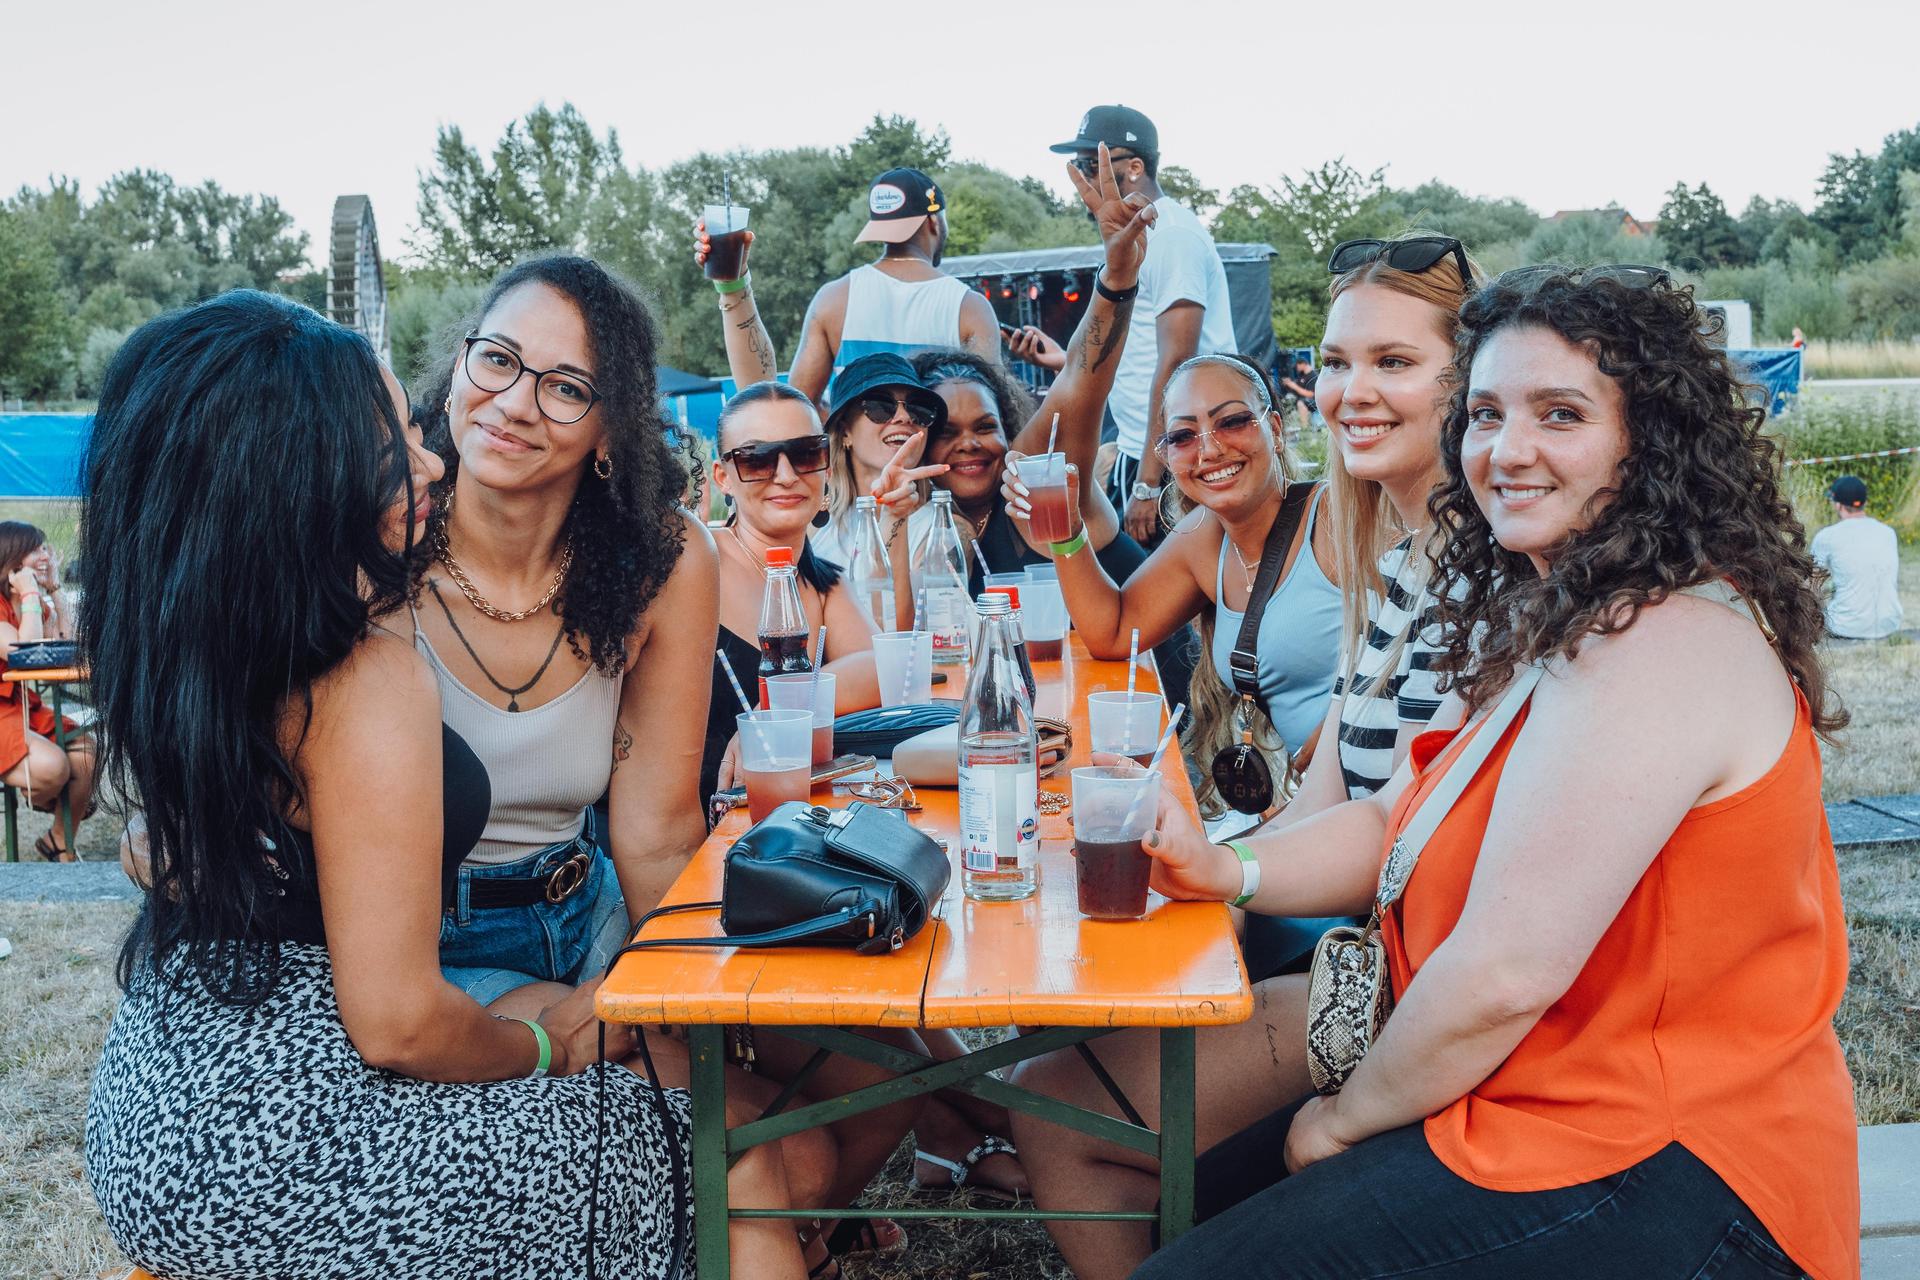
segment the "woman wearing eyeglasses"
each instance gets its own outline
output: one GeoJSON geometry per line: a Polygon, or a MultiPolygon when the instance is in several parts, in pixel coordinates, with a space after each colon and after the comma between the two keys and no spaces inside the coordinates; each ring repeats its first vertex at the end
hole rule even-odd
{"type": "MultiPolygon", "coordinates": [[[[1413,625],[1431,622],[1427,561],[1406,531],[1427,525],[1426,498],[1441,478],[1438,444],[1458,314],[1473,273],[1459,242],[1443,236],[1344,243],[1329,260],[1334,279],[1316,399],[1335,436],[1324,497],[1317,494],[1311,544],[1289,553],[1293,606],[1277,592],[1261,620],[1257,666],[1261,681],[1311,662],[1318,685],[1318,713],[1288,716],[1285,699],[1268,699],[1282,743],[1315,734],[1313,756],[1297,791],[1265,829],[1278,829],[1378,788],[1440,704],[1429,663],[1438,641],[1413,625]]],[[[1280,504],[1281,420],[1253,370],[1213,357],[1169,381],[1164,449],[1181,494],[1196,505],[1136,579],[1119,589],[1069,558],[1061,563],[1061,584],[1082,637],[1124,654],[1129,630],[1184,593],[1189,611],[1226,604],[1227,628],[1215,617],[1210,648],[1217,673],[1232,647],[1230,637],[1280,504]]],[[[1199,1035],[1198,1145],[1205,1150],[1307,1090],[1304,978],[1282,975],[1335,919],[1292,919],[1248,913],[1246,949],[1258,1008],[1251,1022],[1199,1035]]],[[[1151,1209],[1158,1191],[1154,1161],[1053,1129],[1044,1145],[1016,1121],[1042,1207],[1074,1210],[1115,1203],[1151,1209]]],[[[1126,1275],[1148,1254],[1148,1233],[1128,1227],[1057,1222],[1049,1228],[1077,1274],[1095,1280],[1126,1275]]],[[[1101,1062],[1151,1117],[1159,1050],[1154,1036],[1118,1033],[1095,1048],[1101,1062]]],[[[1085,1106],[1106,1106],[1104,1090],[1073,1055],[1056,1055],[1022,1067],[1021,1082],[1085,1106]]],[[[1217,727],[1196,756],[1202,770],[1238,754],[1217,727]]]]}

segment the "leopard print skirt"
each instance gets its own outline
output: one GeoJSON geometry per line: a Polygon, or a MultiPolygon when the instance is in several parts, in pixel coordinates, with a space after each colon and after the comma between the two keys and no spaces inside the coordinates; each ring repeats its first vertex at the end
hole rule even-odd
{"type": "MultiPolygon", "coordinates": [[[[86,1130],[87,1176],[114,1240],[137,1263],[166,1280],[359,1280],[584,1275],[596,1115],[595,1074],[474,1084],[430,1083],[368,1066],[353,1049],[338,1015],[327,953],[323,947],[285,944],[281,981],[263,1005],[236,1009],[214,1002],[195,981],[164,982],[147,966],[132,983],[115,1018],[94,1077],[86,1130]]],[[[687,1141],[690,1111],[685,1091],[666,1091],[670,1124],[664,1132],[647,1082],[627,1070],[606,1070],[605,1135],[598,1192],[597,1269],[602,1276],[663,1277],[669,1266],[675,1208],[667,1143],[687,1141]]]]}

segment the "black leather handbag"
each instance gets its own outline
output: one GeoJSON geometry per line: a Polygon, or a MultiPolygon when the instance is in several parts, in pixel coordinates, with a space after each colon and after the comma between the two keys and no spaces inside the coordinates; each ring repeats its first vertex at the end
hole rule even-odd
{"type": "Polygon", "coordinates": [[[841,810],[789,800],[743,834],[725,854],[721,900],[661,907],[643,917],[630,936],[636,937],[655,916],[719,908],[723,936],[631,940],[620,953],[660,947],[715,946],[727,947],[824,946],[849,948],[861,954],[878,954],[897,949],[921,930],[948,884],[952,866],[940,843],[913,827],[902,812],[857,802],[841,810]]]}

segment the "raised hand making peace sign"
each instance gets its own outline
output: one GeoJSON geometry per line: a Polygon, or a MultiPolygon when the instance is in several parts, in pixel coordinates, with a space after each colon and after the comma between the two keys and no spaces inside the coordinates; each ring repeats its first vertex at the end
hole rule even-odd
{"type": "Polygon", "coordinates": [[[1109,289],[1124,290],[1134,286],[1147,252],[1146,229],[1154,224],[1158,214],[1146,196],[1137,192],[1122,196],[1114,177],[1108,147],[1103,141],[1098,148],[1096,173],[1090,178],[1070,163],[1066,169],[1085,206],[1097,223],[1107,256],[1101,276],[1109,289]]]}

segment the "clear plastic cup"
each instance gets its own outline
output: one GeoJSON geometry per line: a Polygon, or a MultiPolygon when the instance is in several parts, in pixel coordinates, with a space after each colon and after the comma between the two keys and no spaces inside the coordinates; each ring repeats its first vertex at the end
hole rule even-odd
{"type": "Polygon", "coordinates": [[[1018,479],[1029,491],[1030,527],[1034,537],[1041,542],[1065,542],[1071,535],[1067,485],[1067,455],[1063,452],[1023,456],[1017,462],[1018,479]]]}
{"type": "Polygon", "coordinates": [[[873,636],[876,671],[883,706],[927,703],[932,698],[932,631],[889,631],[873,636]]]}
{"type": "Polygon", "coordinates": [[[1069,624],[1069,618],[1054,566],[1031,566],[1025,571],[1026,584],[1022,591],[1022,630],[1028,646],[1030,659],[1035,662],[1057,660],[1064,656],[1064,640],[1069,624]]]}
{"type": "Polygon", "coordinates": [[[745,779],[751,821],[758,823],[786,800],[808,800],[811,791],[813,714],[807,709],[793,710],[758,710],[736,716],[740,763],[745,779]]]}
{"type": "Polygon", "coordinates": [[[1078,910],[1092,919],[1117,920],[1137,919],[1145,915],[1152,859],[1140,844],[1153,829],[1157,813],[1161,775],[1106,767],[1084,767],[1072,771],[1071,782],[1078,910]]]}
{"type": "Polygon", "coordinates": [[[770,708],[777,710],[811,709],[812,715],[812,761],[816,766],[827,763],[834,757],[833,743],[836,697],[836,676],[830,672],[770,676],[767,680],[770,708]]]}
{"type": "Polygon", "coordinates": [[[703,214],[710,245],[704,271],[706,279],[725,281],[739,279],[743,272],[743,257],[751,210],[747,207],[721,204],[705,206],[703,214]]]}
{"type": "Polygon", "coordinates": [[[1097,692],[1089,695],[1088,706],[1091,751],[1127,755],[1143,766],[1150,760],[1161,732],[1162,700],[1158,694],[1142,693],[1129,694],[1122,690],[1097,692]]]}

